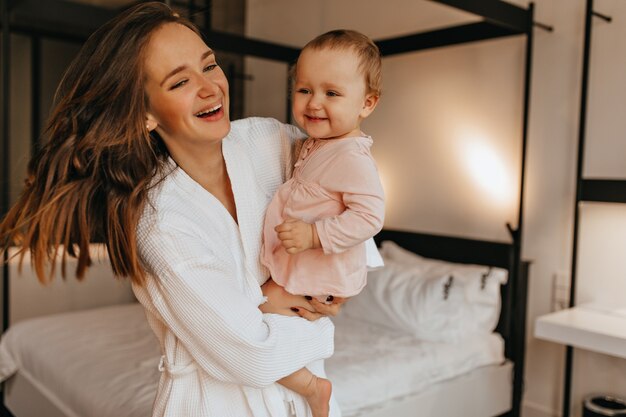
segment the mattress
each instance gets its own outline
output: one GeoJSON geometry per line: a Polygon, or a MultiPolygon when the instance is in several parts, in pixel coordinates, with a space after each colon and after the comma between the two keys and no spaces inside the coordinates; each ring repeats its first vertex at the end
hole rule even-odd
{"type": "MultiPolygon", "coordinates": [[[[158,344],[146,321],[142,307],[135,303],[131,304],[56,315],[26,321],[11,327],[3,342],[3,347],[14,360],[21,376],[67,417],[144,417],[150,414],[159,375],[157,368],[160,357],[158,344]]],[[[453,345],[420,342],[410,336],[361,321],[339,316],[335,321],[336,327],[335,355],[327,362],[326,369],[344,416],[359,415],[358,411],[421,392],[434,383],[450,379],[486,365],[503,363],[503,340],[495,334],[468,340],[462,344],[453,345]]]]}
{"type": "Polygon", "coordinates": [[[335,353],[326,363],[326,371],[333,384],[335,394],[345,417],[358,414],[361,410],[396,399],[418,393],[437,383],[463,375],[475,369],[489,365],[501,365],[504,361],[504,342],[500,335],[496,333],[468,338],[463,343],[455,344],[422,342],[409,335],[363,321],[340,316],[333,320],[336,326],[335,339],[335,353]]]}

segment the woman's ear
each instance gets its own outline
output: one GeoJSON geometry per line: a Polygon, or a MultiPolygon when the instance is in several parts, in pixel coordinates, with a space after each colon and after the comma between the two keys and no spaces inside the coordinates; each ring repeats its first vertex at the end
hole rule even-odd
{"type": "Polygon", "coordinates": [[[367,94],[364,101],[363,108],[361,111],[360,116],[363,119],[369,116],[373,111],[377,105],[380,97],[379,95],[372,93],[368,93],[370,94],[367,94]]]}
{"type": "Polygon", "coordinates": [[[146,118],[145,126],[148,131],[151,132],[157,128],[158,124],[155,118],[149,113],[147,113],[146,118]]]}

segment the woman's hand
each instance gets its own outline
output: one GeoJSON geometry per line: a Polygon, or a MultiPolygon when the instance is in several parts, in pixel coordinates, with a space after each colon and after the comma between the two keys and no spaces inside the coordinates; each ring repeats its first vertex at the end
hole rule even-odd
{"type": "Polygon", "coordinates": [[[299,316],[311,321],[314,321],[325,316],[336,316],[339,312],[343,303],[348,299],[346,298],[328,296],[329,304],[321,302],[312,297],[308,296],[293,295],[287,292],[284,288],[277,284],[270,278],[261,287],[263,293],[267,298],[267,302],[260,305],[259,308],[263,313],[270,313],[291,316],[299,316]]]}
{"type": "Polygon", "coordinates": [[[293,311],[300,316],[310,321],[315,321],[322,317],[327,316],[333,317],[337,315],[340,311],[342,305],[348,298],[334,297],[332,303],[328,304],[321,302],[314,298],[310,299],[307,296],[306,298],[309,304],[313,307],[315,311],[311,311],[300,307],[297,308],[298,311],[293,311]]]}

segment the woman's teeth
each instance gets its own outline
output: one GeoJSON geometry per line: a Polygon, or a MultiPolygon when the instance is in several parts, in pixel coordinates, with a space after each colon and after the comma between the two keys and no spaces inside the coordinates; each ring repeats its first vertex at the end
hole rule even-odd
{"type": "Polygon", "coordinates": [[[209,109],[196,113],[195,116],[198,117],[206,117],[214,114],[218,112],[222,107],[222,105],[221,104],[209,109]]]}

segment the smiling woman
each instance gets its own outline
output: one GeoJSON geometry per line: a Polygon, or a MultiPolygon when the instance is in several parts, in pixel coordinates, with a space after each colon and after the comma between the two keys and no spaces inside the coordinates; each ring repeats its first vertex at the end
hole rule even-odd
{"type": "MultiPolygon", "coordinates": [[[[200,139],[218,146],[230,129],[230,122],[228,116],[228,83],[222,69],[217,65],[215,55],[195,32],[183,25],[173,23],[164,25],[153,34],[146,50],[146,62],[145,69],[146,81],[145,90],[149,105],[147,116],[150,131],[155,130],[164,141],[173,156],[183,151],[180,147],[195,146],[194,139],[200,139]],[[205,124],[210,121],[210,128],[205,124]]],[[[205,159],[206,155],[193,155],[205,159]]],[[[219,151],[211,153],[219,156],[219,151]]],[[[201,142],[198,146],[206,145],[201,142]]]]}
{"type": "Polygon", "coordinates": [[[188,27],[174,23],[168,23],[159,28],[151,37],[146,50],[145,79],[145,89],[148,105],[146,126],[150,132],[156,132],[165,144],[172,159],[198,183],[220,201],[234,219],[237,219],[235,204],[221,151],[221,142],[230,130],[230,121],[228,115],[228,83],[222,69],[217,65],[215,55],[195,32],[188,27]]]}
{"type": "MultiPolygon", "coordinates": [[[[264,300],[260,287],[269,277],[259,260],[263,216],[270,197],[290,172],[293,143],[303,135],[297,129],[270,119],[249,119],[231,123],[228,114],[228,83],[212,52],[191,24],[159,2],[139,4],[104,25],[91,36],[65,75],[57,93],[57,103],[48,125],[46,142],[32,160],[23,194],[0,224],[0,241],[5,246],[16,244],[23,255],[29,251],[40,281],[50,280],[57,252],[78,256],[77,276],[81,279],[90,263],[88,247],[91,236],[103,236],[115,275],[131,278],[133,288],[159,341],[162,354],[159,386],[153,409],[153,416],[224,417],[284,416],[287,409],[296,410],[298,416],[311,416],[305,399],[275,382],[305,366],[324,378],[323,360],[332,354],[334,326],[326,317],[313,321],[261,312],[258,307],[264,300]]],[[[326,315],[337,313],[337,304],[310,303],[300,296],[301,305],[326,315]]],[[[313,313],[300,307],[298,315],[311,319],[313,313]]],[[[340,415],[333,400],[329,416],[340,415]]]]}

